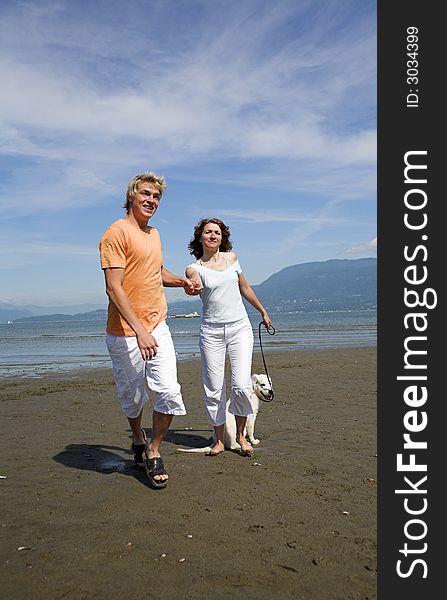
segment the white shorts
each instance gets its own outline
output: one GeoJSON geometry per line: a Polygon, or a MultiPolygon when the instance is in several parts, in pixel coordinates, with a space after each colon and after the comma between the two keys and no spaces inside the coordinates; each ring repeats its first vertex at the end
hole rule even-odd
{"type": "Polygon", "coordinates": [[[135,336],[115,336],[108,333],[106,337],[106,342],[112,361],[114,376],[117,388],[118,397],[122,410],[128,418],[137,418],[147,401],[149,389],[155,392],[154,411],[165,414],[180,415],[185,415],[186,411],[182,398],[180,386],[177,380],[177,370],[175,350],[168,325],[163,321],[151,332],[158,344],[156,356],[146,361],[142,357],[135,336]]]}

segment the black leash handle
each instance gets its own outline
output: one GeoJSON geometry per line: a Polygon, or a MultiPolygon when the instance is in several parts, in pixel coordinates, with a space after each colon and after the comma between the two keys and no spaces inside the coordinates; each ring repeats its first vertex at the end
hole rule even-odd
{"type": "MultiPolygon", "coordinates": [[[[265,402],[270,402],[273,400],[274,396],[272,381],[269,375],[265,360],[264,354],[262,346],[261,329],[263,322],[260,322],[258,328],[258,333],[261,352],[263,362],[266,375],[270,384],[271,389],[272,393],[271,399],[267,400],[263,398],[261,399],[265,402]]],[[[270,324],[266,329],[267,333],[270,335],[275,335],[276,331],[274,327],[270,324]]]]}

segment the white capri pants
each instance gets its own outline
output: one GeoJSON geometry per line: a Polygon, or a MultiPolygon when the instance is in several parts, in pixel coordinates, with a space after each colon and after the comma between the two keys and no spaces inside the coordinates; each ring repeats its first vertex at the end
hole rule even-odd
{"type": "Polygon", "coordinates": [[[177,368],[175,351],[169,328],[164,320],[151,332],[158,344],[156,356],[146,361],[142,357],[135,336],[115,336],[107,333],[106,342],[112,362],[118,397],[122,410],[128,418],[137,418],[147,401],[149,389],[155,392],[154,411],[165,414],[185,415],[186,411],[182,398],[180,385],[177,380],[177,368]]]}
{"type": "Polygon", "coordinates": [[[232,414],[240,416],[253,416],[253,408],[251,402],[252,391],[251,374],[253,343],[253,334],[251,324],[248,317],[241,320],[226,324],[210,324],[202,323],[200,330],[200,347],[202,362],[202,376],[204,391],[205,408],[209,422],[215,427],[224,424],[226,419],[225,357],[227,349],[231,367],[231,392],[228,410],[232,414]]]}

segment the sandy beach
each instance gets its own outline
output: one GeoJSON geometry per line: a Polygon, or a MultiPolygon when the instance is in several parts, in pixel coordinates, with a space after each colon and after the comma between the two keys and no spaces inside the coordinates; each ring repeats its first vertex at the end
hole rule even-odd
{"type": "MultiPolygon", "coordinates": [[[[0,488],[2,493],[1,530],[2,598],[9,599],[57,600],[228,599],[374,600],[376,589],[376,348],[352,348],[344,349],[267,352],[266,359],[276,392],[273,403],[262,403],[254,431],[261,442],[250,459],[229,451],[215,457],[176,452],[178,447],[205,446],[212,433],[203,411],[199,359],[178,362],[179,377],[188,414],[175,419],[161,450],[171,479],[166,490],[151,490],[143,473],[133,467],[130,432],[124,415],[120,412],[111,370],[83,370],[76,373],[2,382],[0,394],[1,426],[0,488]]],[[[261,354],[254,353],[253,372],[263,373],[261,354]]],[[[142,424],[150,437],[151,404],[142,424]]]]}

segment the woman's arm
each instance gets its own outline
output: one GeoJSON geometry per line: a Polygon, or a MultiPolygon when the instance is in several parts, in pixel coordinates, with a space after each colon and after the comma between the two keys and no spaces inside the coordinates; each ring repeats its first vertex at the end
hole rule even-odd
{"type": "Polygon", "coordinates": [[[271,320],[267,312],[257,297],[255,293],[246,280],[243,274],[241,272],[239,275],[239,288],[242,295],[261,315],[263,323],[267,329],[272,325],[271,320]]]}
{"type": "Polygon", "coordinates": [[[194,287],[194,292],[188,295],[196,295],[200,293],[203,289],[203,286],[202,281],[198,272],[192,267],[187,267],[185,271],[186,277],[193,283],[194,287]]]}

